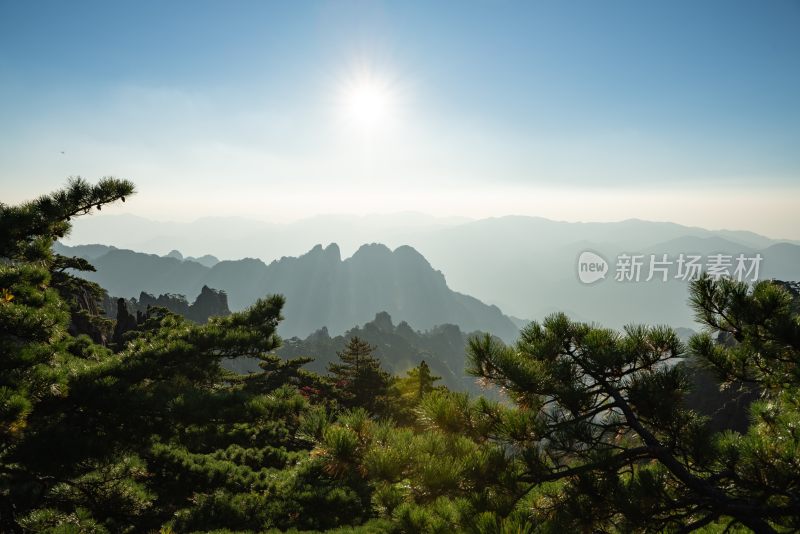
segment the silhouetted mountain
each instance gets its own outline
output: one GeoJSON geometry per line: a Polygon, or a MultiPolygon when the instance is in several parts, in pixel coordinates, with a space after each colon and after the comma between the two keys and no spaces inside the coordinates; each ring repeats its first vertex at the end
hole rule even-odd
{"type": "Polygon", "coordinates": [[[674,263],[678,254],[701,254],[704,263],[714,253],[734,256],[761,253],[760,278],[800,279],[800,246],[794,243],[781,243],[748,232],[712,231],[669,223],[630,220],[612,223],[569,223],[529,217],[503,217],[483,220],[447,228],[410,242],[433,263],[446,271],[450,286],[500,306],[505,312],[516,316],[539,320],[552,311],[561,310],[579,320],[592,321],[617,329],[631,322],[690,327],[694,321],[688,303],[687,281],[673,278],[677,272],[674,264],[666,283],[656,277],[647,283],[650,254],[659,258],[666,253],[674,263]],[[577,259],[586,250],[598,253],[610,264],[606,279],[591,285],[582,284],[577,275],[577,259]],[[615,280],[617,258],[624,254],[645,256],[640,282],[619,282],[615,280]]]}
{"type": "Polygon", "coordinates": [[[190,256],[184,257],[180,251],[174,249],[168,253],[165,257],[171,257],[183,261],[192,261],[198,263],[207,267],[211,267],[220,261],[214,255],[207,254],[197,258],[190,256]]]}
{"type": "Polygon", "coordinates": [[[105,254],[112,250],[117,250],[117,247],[99,244],[93,244],[79,245],[68,247],[56,241],[52,249],[57,253],[68,256],[76,256],[81,257],[89,261],[105,254]]]}
{"type": "MultiPolygon", "coordinates": [[[[107,253],[91,259],[98,272],[82,274],[87,278],[97,282],[112,294],[127,297],[137,295],[142,291],[155,294],[194,294],[205,285],[226,291],[232,310],[242,309],[266,294],[281,293],[288,299],[284,312],[286,318],[279,330],[284,337],[302,336],[326,326],[334,334],[343,332],[354,324],[364,323],[381,309],[419,329],[427,329],[439,324],[456,324],[467,331],[479,330],[489,332],[507,341],[515,339],[519,329],[495,306],[489,306],[472,297],[450,290],[442,273],[433,269],[426,259],[411,247],[401,246],[393,251],[380,244],[364,245],[349,258],[342,260],[338,246],[333,243],[324,249],[320,244],[301,257],[284,257],[267,265],[255,258],[220,262],[209,268],[195,262],[110,248],[107,253]]],[[[77,256],[79,251],[59,244],[58,252],[77,256]]]]}
{"type": "Polygon", "coordinates": [[[72,235],[81,242],[99,242],[163,253],[177,247],[185,253],[210,253],[229,258],[252,256],[268,262],[284,254],[298,254],[321,242],[338,242],[346,255],[365,242],[381,242],[391,247],[410,245],[447,276],[448,287],[501,307],[505,313],[528,319],[540,319],[554,311],[564,311],[577,320],[595,321],[616,329],[631,322],[692,326],[693,319],[687,305],[687,289],[685,281],[623,283],[614,281],[614,261],[619,254],[722,254],[759,253],[763,256],[760,272],[761,278],[800,279],[800,248],[797,241],[776,240],[747,231],[711,230],[672,223],[637,220],[598,223],[562,222],[536,217],[512,216],[470,221],[441,219],[417,214],[357,216],[321,216],[286,224],[274,224],[236,218],[206,218],[190,223],[160,223],[130,216],[105,215],[77,220],[72,235]],[[607,259],[611,267],[606,279],[590,286],[581,284],[576,274],[577,257],[585,250],[593,250],[607,259]]]}
{"type": "Polygon", "coordinates": [[[782,280],[796,281],[800,280],[800,247],[787,243],[777,243],[761,251],[764,257],[763,268],[763,273],[764,277],[782,280]]]}
{"type": "Polygon", "coordinates": [[[209,254],[204,255],[199,257],[186,256],[183,261],[192,261],[198,263],[207,267],[212,267],[216,264],[219,263],[219,259],[214,256],[209,254]]]}

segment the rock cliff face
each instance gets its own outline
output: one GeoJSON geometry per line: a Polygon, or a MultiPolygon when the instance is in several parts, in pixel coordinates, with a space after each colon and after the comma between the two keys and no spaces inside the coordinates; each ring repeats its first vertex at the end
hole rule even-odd
{"type": "Polygon", "coordinates": [[[198,323],[206,323],[210,317],[217,316],[225,316],[230,314],[228,303],[227,295],[224,291],[212,289],[204,285],[194,303],[190,305],[186,317],[191,320],[198,323]]]}
{"type": "Polygon", "coordinates": [[[136,328],[141,317],[141,312],[130,313],[126,301],[121,297],[116,300],[116,314],[113,315],[116,319],[112,340],[113,344],[117,347],[122,347],[124,340],[124,334],[136,328]]]}

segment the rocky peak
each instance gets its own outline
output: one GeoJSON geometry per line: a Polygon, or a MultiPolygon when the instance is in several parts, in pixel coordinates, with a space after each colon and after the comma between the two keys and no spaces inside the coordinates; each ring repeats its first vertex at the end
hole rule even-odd
{"type": "Polygon", "coordinates": [[[374,319],[372,323],[377,329],[383,332],[393,332],[395,328],[394,327],[391,317],[387,312],[383,311],[376,314],[374,319]]]}
{"type": "Polygon", "coordinates": [[[195,301],[189,308],[187,318],[199,323],[205,323],[211,316],[222,316],[229,315],[230,311],[228,305],[227,295],[224,291],[212,289],[204,285],[195,301]]]}

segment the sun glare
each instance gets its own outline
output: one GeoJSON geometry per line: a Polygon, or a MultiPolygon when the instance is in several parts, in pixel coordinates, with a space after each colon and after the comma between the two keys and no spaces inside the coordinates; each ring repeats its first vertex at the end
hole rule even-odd
{"type": "Polygon", "coordinates": [[[394,95],[390,85],[373,74],[367,73],[361,73],[343,86],[341,97],[344,117],[348,122],[358,127],[372,131],[385,126],[394,112],[396,104],[394,95]]]}

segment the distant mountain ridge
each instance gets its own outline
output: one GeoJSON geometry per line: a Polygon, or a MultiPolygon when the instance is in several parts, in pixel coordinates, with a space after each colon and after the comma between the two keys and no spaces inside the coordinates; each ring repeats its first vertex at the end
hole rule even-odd
{"type": "Polygon", "coordinates": [[[216,263],[211,267],[172,256],[161,256],[108,247],[105,253],[97,246],[72,248],[58,243],[54,249],[61,254],[85,257],[96,267],[96,272],[82,274],[87,278],[99,283],[111,294],[131,298],[143,292],[155,294],[198,294],[204,285],[225,291],[232,311],[240,310],[264,295],[278,293],[288,298],[279,332],[283,337],[304,336],[323,327],[336,334],[344,332],[355,324],[364,324],[381,310],[421,331],[442,324],[454,324],[466,331],[486,331],[507,341],[515,340],[518,327],[496,307],[450,289],[443,274],[432,267],[424,257],[411,247],[402,246],[392,250],[381,244],[362,245],[350,258],[342,259],[338,245],[316,246],[300,257],[284,257],[269,264],[250,258],[216,263]]]}
{"type": "MultiPolygon", "coordinates": [[[[429,259],[433,254],[423,246],[430,238],[436,241],[447,235],[471,235],[478,239],[482,237],[528,239],[535,236],[538,241],[567,243],[582,240],[594,243],[619,243],[623,246],[635,248],[684,236],[718,236],[751,248],[764,248],[780,242],[800,245],[800,240],[770,238],[747,230],[713,230],[670,222],[630,219],[613,222],[567,222],[533,216],[511,215],[472,220],[465,218],[439,217],[409,212],[380,215],[320,215],[287,223],[273,223],[239,217],[203,217],[190,222],[157,221],[130,214],[104,214],[76,219],[67,244],[92,243],[106,243],[117,247],[165,255],[173,248],[199,255],[210,253],[222,258],[231,259],[249,256],[271,261],[283,255],[300,255],[317,243],[336,242],[346,254],[356,250],[362,243],[379,242],[391,247],[403,244],[413,246],[429,259]]],[[[449,273],[449,266],[436,264],[449,273]]]]}
{"type": "Polygon", "coordinates": [[[363,242],[379,242],[391,247],[410,245],[446,275],[448,287],[499,307],[507,314],[525,319],[540,319],[553,311],[563,311],[573,318],[619,328],[631,322],[691,327],[694,321],[687,303],[688,289],[685,281],[622,283],[614,280],[614,259],[620,254],[668,255],[689,254],[762,254],[760,278],[800,280],[800,248],[797,241],[774,239],[748,231],[706,229],[673,223],[632,219],[615,222],[566,222],[527,216],[511,216],[462,221],[412,216],[322,216],[287,224],[273,224],[243,219],[203,219],[190,223],[158,223],[130,216],[103,216],[77,219],[74,234],[87,242],[106,242],[114,245],[142,243],[143,249],[164,253],[176,247],[197,255],[209,252],[222,257],[260,257],[268,260],[287,254],[301,254],[319,242],[338,242],[344,252],[354,250],[363,242]],[[577,277],[577,257],[586,249],[600,254],[611,264],[607,278],[593,285],[583,285],[577,277]]]}

